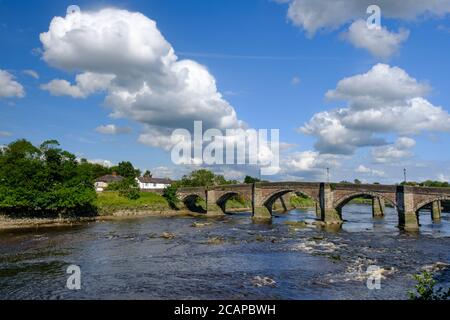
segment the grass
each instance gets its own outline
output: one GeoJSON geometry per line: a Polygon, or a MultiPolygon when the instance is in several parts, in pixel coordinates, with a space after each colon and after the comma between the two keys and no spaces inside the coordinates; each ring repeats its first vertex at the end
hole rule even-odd
{"type": "Polygon", "coordinates": [[[95,203],[98,209],[100,215],[107,215],[119,210],[140,210],[138,209],[159,211],[164,210],[170,210],[170,207],[166,199],[162,196],[158,194],[149,192],[140,192],[140,198],[135,200],[131,200],[127,198],[119,196],[118,192],[114,192],[103,192],[98,194],[95,203]]]}
{"type": "Polygon", "coordinates": [[[311,199],[307,197],[301,196],[294,196],[290,198],[290,201],[291,205],[297,208],[306,208],[315,207],[315,202],[311,199]]]}

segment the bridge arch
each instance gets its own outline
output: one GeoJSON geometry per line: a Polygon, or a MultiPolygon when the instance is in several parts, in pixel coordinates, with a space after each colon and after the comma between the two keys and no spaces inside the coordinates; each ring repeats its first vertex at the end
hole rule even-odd
{"type": "Polygon", "coordinates": [[[181,198],[181,200],[185,207],[190,211],[198,213],[205,213],[207,212],[205,208],[198,204],[199,200],[200,200],[206,203],[205,199],[194,192],[193,194],[189,194],[185,195],[181,198]]]}
{"type": "Polygon", "coordinates": [[[382,199],[386,202],[391,204],[392,206],[396,208],[397,207],[396,203],[382,194],[366,191],[357,191],[344,196],[340,198],[336,201],[334,205],[335,209],[341,209],[352,200],[361,197],[365,197],[374,198],[378,197],[382,199]]]}
{"type": "Polygon", "coordinates": [[[315,202],[316,203],[320,203],[319,199],[318,199],[311,194],[307,191],[300,189],[282,189],[273,192],[264,198],[263,202],[262,202],[267,209],[271,212],[272,210],[273,205],[277,199],[278,199],[284,195],[290,193],[300,194],[309,198],[315,202]]]}
{"type": "Polygon", "coordinates": [[[422,209],[426,206],[431,204],[435,201],[450,201],[450,196],[434,196],[436,197],[431,197],[418,203],[414,208],[415,212],[417,212],[422,209]]]}
{"type": "Polygon", "coordinates": [[[227,201],[233,198],[238,197],[244,199],[245,199],[245,197],[242,193],[235,191],[229,191],[224,193],[217,199],[216,204],[222,209],[223,213],[227,213],[226,210],[226,205],[227,201]]]}

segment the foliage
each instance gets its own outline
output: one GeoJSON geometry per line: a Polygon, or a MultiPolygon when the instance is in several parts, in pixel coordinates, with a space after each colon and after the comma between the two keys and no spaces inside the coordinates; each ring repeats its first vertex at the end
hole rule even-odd
{"type": "Polygon", "coordinates": [[[141,173],[139,169],[135,169],[131,162],[127,161],[121,161],[117,166],[113,166],[111,169],[112,172],[116,172],[119,175],[126,178],[134,178],[139,177],[141,173]]]}
{"type": "Polygon", "coordinates": [[[145,177],[150,177],[151,179],[152,175],[151,171],[148,170],[147,169],[143,175],[145,177]]]}
{"type": "Polygon", "coordinates": [[[91,181],[96,181],[94,180],[100,177],[111,173],[111,169],[100,164],[92,163],[83,158],[79,162],[79,173],[83,175],[89,177],[91,181]]]}
{"type": "Polygon", "coordinates": [[[74,155],[59,148],[59,143],[55,140],[44,141],[38,148],[25,139],[12,142],[0,153],[0,211],[13,216],[27,215],[40,216],[70,214],[93,213],[93,202],[96,196],[93,185],[92,173],[79,163],[74,155]]]}
{"type": "Polygon", "coordinates": [[[296,195],[291,197],[290,200],[290,204],[295,207],[298,208],[305,208],[314,207],[315,205],[315,201],[310,198],[304,195],[300,194],[301,195],[296,195]]]}
{"type": "Polygon", "coordinates": [[[358,179],[354,179],[354,184],[361,184],[362,182],[358,179]]]}
{"type": "Polygon", "coordinates": [[[418,282],[415,286],[415,291],[409,291],[408,294],[410,300],[450,300],[450,288],[448,288],[446,292],[442,287],[436,289],[436,280],[434,280],[431,273],[425,271],[420,274],[413,275],[413,278],[418,282]]]}
{"type": "Polygon", "coordinates": [[[180,181],[175,186],[182,187],[197,187],[206,186],[206,187],[210,186],[228,184],[235,184],[239,182],[232,180],[226,180],[223,175],[216,175],[212,172],[206,169],[201,169],[193,171],[188,175],[184,175],[180,181]]]}
{"type": "Polygon", "coordinates": [[[406,182],[402,182],[401,185],[412,186],[433,187],[444,188],[446,188],[450,187],[450,186],[449,182],[436,181],[430,180],[425,180],[427,181],[419,182],[410,181],[406,182]]]}
{"type": "Polygon", "coordinates": [[[163,196],[167,201],[172,208],[175,208],[177,204],[178,200],[177,195],[177,187],[173,185],[170,185],[166,187],[163,192],[163,196]]]}
{"type": "Polygon", "coordinates": [[[253,177],[247,175],[246,177],[245,175],[244,182],[246,184],[250,184],[258,182],[262,181],[261,180],[257,178],[253,177]]]}
{"type": "Polygon", "coordinates": [[[139,199],[140,195],[140,190],[139,192],[138,184],[134,177],[128,177],[117,183],[117,190],[119,191],[119,195],[128,199],[133,200],[139,199]]]}

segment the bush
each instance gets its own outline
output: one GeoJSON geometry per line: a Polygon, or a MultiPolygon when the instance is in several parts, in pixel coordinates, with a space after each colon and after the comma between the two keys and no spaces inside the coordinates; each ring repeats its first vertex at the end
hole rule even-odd
{"type": "Polygon", "coordinates": [[[437,282],[433,278],[431,273],[427,272],[422,272],[421,274],[417,274],[412,277],[418,282],[415,286],[415,291],[409,291],[408,294],[410,300],[450,300],[450,287],[445,292],[441,287],[437,289],[435,287],[437,282]]]}
{"type": "Polygon", "coordinates": [[[172,208],[176,208],[177,202],[178,202],[177,193],[177,187],[172,185],[166,187],[163,192],[163,196],[167,201],[172,208]]]}
{"type": "Polygon", "coordinates": [[[132,200],[136,200],[140,198],[140,192],[138,188],[138,184],[134,178],[125,178],[117,184],[117,190],[119,191],[119,195],[128,199],[132,200]]]}

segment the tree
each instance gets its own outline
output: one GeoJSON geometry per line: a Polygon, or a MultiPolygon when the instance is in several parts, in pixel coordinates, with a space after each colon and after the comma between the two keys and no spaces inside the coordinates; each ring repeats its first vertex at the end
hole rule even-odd
{"type": "Polygon", "coordinates": [[[235,180],[226,180],[223,175],[216,175],[212,172],[206,169],[201,169],[193,171],[188,175],[184,175],[181,180],[177,184],[177,186],[182,187],[193,187],[208,186],[228,184],[234,184],[239,183],[235,180]]]}
{"type": "Polygon", "coordinates": [[[25,140],[18,140],[9,144],[0,155],[0,211],[14,216],[26,214],[34,216],[71,214],[94,213],[93,202],[96,196],[93,183],[89,176],[80,172],[79,163],[74,155],[59,148],[59,143],[55,140],[44,141],[38,148],[25,140]]]}
{"type": "Polygon", "coordinates": [[[355,179],[354,182],[356,184],[361,184],[362,183],[359,179],[355,179]]]}
{"type": "Polygon", "coordinates": [[[127,161],[123,161],[118,164],[118,165],[111,168],[111,171],[116,173],[121,176],[127,178],[135,178],[141,175],[139,174],[141,173],[139,169],[135,169],[131,162],[127,161]]]}
{"type": "Polygon", "coordinates": [[[151,179],[152,175],[151,171],[147,170],[146,170],[143,176],[146,177],[150,177],[151,179]]]}
{"type": "Polygon", "coordinates": [[[119,191],[119,195],[123,197],[125,197],[131,200],[136,200],[140,198],[140,193],[137,182],[135,179],[136,178],[128,177],[117,183],[117,190],[119,191]]]}
{"type": "Polygon", "coordinates": [[[163,196],[167,201],[169,203],[170,207],[174,209],[176,206],[178,202],[177,191],[177,187],[174,185],[170,185],[166,187],[163,192],[163,196]]]}
{"type": "Polygon", "coordinates": [[[258,182],[262,181],[261,180],[257,178],[246,175],[244,179],[244,183],[246,184],[250,184],[258,182]]]}

